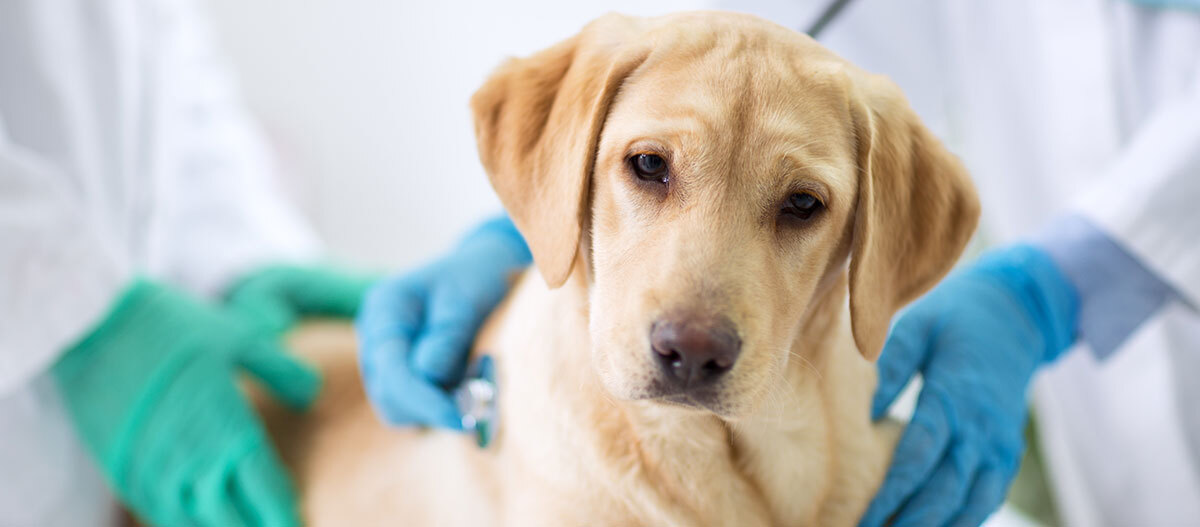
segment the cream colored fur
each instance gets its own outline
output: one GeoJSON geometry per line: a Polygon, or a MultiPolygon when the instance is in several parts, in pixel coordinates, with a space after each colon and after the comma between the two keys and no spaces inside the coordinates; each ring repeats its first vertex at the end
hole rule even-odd
{"type": "Polygon", "coordinates": [[[267,406],[263,413],[301,488],[309,525],[855,525],[883,477],[897,429],[868,420],[878,355],[890,316],[946,273],[974,228],[979,204],[959,163],[923,128],[892,83],[856,69],[800,34],[752,17],[725,13],[687,13],[650,20],[608,15],[556,47],[502,66],[472,100],[482,160],[502,201],[529,242],[538,267],[525,273],[479,335],[475,351],[493,354],[498,366],[502,423],[496,443],[481,452],[468,438],[447,432],[392,430],[376,421],[358,384],[351,333],[343,326],[308,326],[292,337],[295,349],[318,363],[327,376],[326,390],[312,414],[298,416],[267,406]],[[743,342],[741,355],[712,398],[668,403],[656,394],[648,332],[654,319],[680,310],[730,318],[743,342]],[[673,180],[663,189],[633,178],[628,159],[645,151],[668,159],[673,180]],[[812,192],[826,205],[820,216],[800,223],[780,220],[779,205],[795,192],[812,192]]]}

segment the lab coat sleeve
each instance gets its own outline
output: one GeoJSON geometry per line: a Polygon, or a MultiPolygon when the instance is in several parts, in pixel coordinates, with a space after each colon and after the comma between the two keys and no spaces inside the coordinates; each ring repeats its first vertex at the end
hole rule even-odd
{"type": "Polygon", "coordinates": [[[1143,264],[1162,278],[1194,308],[1200,306],[1200,76],[1184,93],[1163,103],[1137,131],[1119,157],[1077,205],[1077,211],[1105,231],[1143,264]]]}
{"type": "Polygon", "coordinates": [[[25,384],[48,367],[62,350],[74,342],[102,317],[130,277],[130,264],[117,249],[119,244],[110,239],[88,219],[86,206],[55,166],[32,152],[8,141],[3,131],[3,119],[0,115],[0,278],[0,399],[25,384]]]}
{"type": "Polygon", "coordinates": [[[216,47],[211,31],[190,1],[167,1],[159,14],[165,47],[161,67],[167,71],[168,86],[163,97],[162,118],[171,121],[174,134],[168,141],[160,170],[169,176],[160,199],[170,205],[159,208],[165,216],[161,236],[163,268],[169,280],[203,296],[218,296],[244,273],[266,264],[315,258],[320,247],[314,234],[293,205],[293,192],[284,185],[265,139],[240,98],[234,82],[216,47]]]}
{"type": "Polygon", "coordinates": [[[1079,298],[1078,320],[1076,329],[1079,339],[1085,342],[1098,359],[1105,359],[1120,348],[1142,323],[1154,316],[1164,306],[1178,297],[1178,293],[1159,276],[1093,224],[1076,214],[1058,218],[1041,231],[1034,239],[1050,256],[1074,287],[1079,298]]]}

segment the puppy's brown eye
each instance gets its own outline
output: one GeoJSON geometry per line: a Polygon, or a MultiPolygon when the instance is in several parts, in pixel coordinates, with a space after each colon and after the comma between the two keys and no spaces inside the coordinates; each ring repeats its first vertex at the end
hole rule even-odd
{"type": "Polygon", "coordinates": [[[630,160],[633,169],[638,178],[645,181],[655,182],[665,184],[669,181],[668,168],[666,160],[659,155],[643,153],[634,155],[630,160]]]}
{"type": "Polygon", "coordinates": [[[780,212],[781,215],[801,220],[807,220],[813,217],[824,206],[814,195],[807,193],[797,193],[789,196],[783,205],[780,212]]]}

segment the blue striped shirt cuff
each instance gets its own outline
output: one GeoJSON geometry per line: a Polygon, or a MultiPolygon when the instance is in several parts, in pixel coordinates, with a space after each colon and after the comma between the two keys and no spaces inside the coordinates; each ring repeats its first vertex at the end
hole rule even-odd
{"type": "Polygon", "coordinates": [[[1067,215],[1052,222],[1031,241],[1048,254],[1076,289],[1080,300],[1080,306],[1077,331],[1078,337],[1089,346],[1098,359],[1105,359],[1118,349],[1133,332],[1169,301],[1178,297],[1177,292],[1097,227],[1080,215],[1067,215]]]}

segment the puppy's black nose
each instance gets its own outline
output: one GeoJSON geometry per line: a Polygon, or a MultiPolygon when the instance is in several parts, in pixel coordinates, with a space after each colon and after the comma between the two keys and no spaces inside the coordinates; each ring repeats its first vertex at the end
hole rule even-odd
{"type": "Polygon", "coordinates": [[[711,383],[732,368],[740,352],[741,343],[731,321],[724,317],[703,317],[678,315],[661,318],[652,325],[650,338],[654,356],[667,379],[685,390],[711,383]]]}

